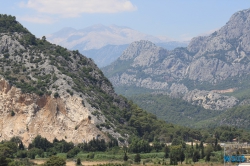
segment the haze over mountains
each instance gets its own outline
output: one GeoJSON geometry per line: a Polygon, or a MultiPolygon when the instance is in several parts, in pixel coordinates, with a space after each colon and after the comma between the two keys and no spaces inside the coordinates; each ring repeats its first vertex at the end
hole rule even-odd
{"type": "Polygon", "coordinates": [[[250,27],[249,23],[250,19],[250,10],[248,9],[234,14],[226,24],[222,28],[208,36],[204,36],[193,38],[187,48],[177,48],[171,51],[159,47],[149,41],[145,40],[134,42],[129,46],[117,60],[107,67],[103,68],[104,73],[108,77],[119,93],[127,96],[131,96],[135,94],[153,93],[161,93],[170,95],[172,97],[181,98],[193,104],[202,106],[207,109],[220,110],[224,110],[235,106],[249,103],[250,96],[249,91],[250,86],[249,81],[250,67],[250,27]]]}
{"type": "Polygon", "coordinates": [[[72,50],[78,50],[82,53],[88,57],[92,58],[99,67],[105,66],[109,64],[118,58],[129,44],[135,41],[142,40],[148,40],[158,44],[162,47],[169,49],[173,49],[179,47],[186,46],[188,42],[178,42],[165,39],[161,37],[157,37],[139,32],[130,28],[126,27],[113,25],[109,26],[106,26],[99,24],[95,25],[82,29],[78,30],[68,27],[61,30],[50,35],[46,36],[48,41],[52,42],[52,43],[60,45],[72,50]]]}

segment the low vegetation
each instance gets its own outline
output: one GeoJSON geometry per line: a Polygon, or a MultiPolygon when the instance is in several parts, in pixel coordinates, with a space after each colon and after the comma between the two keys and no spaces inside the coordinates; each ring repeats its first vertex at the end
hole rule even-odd
{"type": "MultiPolygon", "coordinates": [[[[189,144],[178,138],[174,138],[170,145],[160,142],[160,140],[155,140],[151,143],[137,138],[132,139],[128,147],[127,146],[119,147],[116,141],[107,143],[103,140],[98,140],[94,139],[87,143],[83,143],[75,145],[73,143],[55,139],[51,143],[47,139],[40,136],[37,136],[28,147],[23,146],[22,141],[17,136],[8,141],[4,141],[0,143],[0,165],[19,166],[26,165],[24,166],[34,165],[34,159],[45,159],[42,165],[45,166],[61,166],[66,165],[66,160],[70,160],[74,159],[77,165],[81,165],[82,162],[87,161],[109,161],[114,160],[120,165],[126,165],[134,163],[141,163],[146,164],[146,163],[166,165],[176,165],[179,163],[189,164],[199,162],[223,162],[222,148],[219,143],[219,139],[217,137],[219,133],[215,132],[214,139],[203,141],[193,141],[189,144]]],[[[104,165],[118,165],[114,164],[102,164],[104,165]]]]}

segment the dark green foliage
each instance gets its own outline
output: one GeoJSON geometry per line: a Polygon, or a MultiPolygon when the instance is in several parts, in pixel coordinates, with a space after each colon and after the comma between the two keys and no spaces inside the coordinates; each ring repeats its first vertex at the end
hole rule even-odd
{"type": "Polygon", "coordinates": [[[49,151],[51,155],[58,153],[66,153],[70,151],[70,150],[74,148],[74,144],[71,142],[67,142],[64,140],[59,140],[61,141],[57,140],[54,140],[53,142],[53,146],[47,150],[49,151]]]}
{"type": "Polygon", "coordinates": [[[57,98],[59,97],[59,95],[57,91],[55,94],[54,92],[54,97],[57,98]]]}
{"type": "Polygon", "coordinates": [[[2,141],[0,144],[0,165],[5,166],[9,165],[9,166],[21,164],[19,165],[25,165],[29,166],[31,164],[28,159],[20,160],[12,160],[16,157],[23,158],[27,157],[27,151],[23,150],[19,150],[18,145],[21,141],[20,138],[16,137],[12,137],[10,141],[2,141]]]}
{"type": "Polygon", "coordinates": [[[141,154],[137,153],[134,158],[134,162],[139,163],[140,163],[141,159],[140,155],[141,154]]]}
{"type": "Polygon", "coordinates": [[[195,150],[193,155],[192,160],[194,162],[198,162],[200,158],[200,155],[198,150],[195,150]]]}
{"type": "Polygon", "coordinates": [[[221,112],[217,111],[207,110],[200,106],[196,106],[189,103],[183,100],[174,98],[170,98],[169,96],[160,94],[158,95],[148,94],[144,94],[142,95],[130,96],[129,98],[139,105],[138,106],[155,115],[159,118],[168,122],[193,127],[199,127],[196,123],[202,120],[214,117],[219,115],[221,112]],[[193,118],[188,118],[191,117],[193,118]]]}
{"type": "Polygon", "coordinates": [[[80,144],[77,146],[81,148],[81,150],[88,152],[103,151],[105,151],[107,148],[107,146],[111,147],[109,148],[116,146],[118,146],[118,143],[113,145],[107,144],[109,145],[107,145],[103,139],[99,140],[99,139],[92,138],[94,139],[92,140],[87,143],[86,142],[82,144],[80,144]]]}
{"type": "Polygon", "coordinates": [[[9,166],[32,166],[37,165],[35,163],[31,161],[27,158],[25,158],[21,159],[12,161],[7,165],[9,166]]]}
{"type": "Polygon", "coordinates": [[[205,161],[208,162],[210,161],[210,158],[211,154],[207,154],[205,157],[205,161]]]}
{"type": "MultiPolygon", "coordinates": [[[[177,165],[177,161],[178,163],[180,160],[181,164],[185,159],[184,149],[185,150],[187,148],[185,143],[181,141],[177,141],[173,140],[174,144],[175,142],[174,146],[173,143],[170,147],[169,153],[170,163],[170,164],[175,165],[177,165]]],[[[166,151],[165,154],[166,156],[166,151]]]]}
{"type": "Polygon", "coordinates": [[[185,156],[184,151],[185,150],[181,149],[180,155],[180,159],[181,165],[184,160],[185,160],[185,156]]]}
{"type": "Polygon", "coordinates": [[[72,158],[78,154],[81,150],[79,147],[74,147],[74,148],[68,151],[67,154],[67,158],[72,158]]]}
{"type": "Polygon", "coordinates": [[[79,158],[77,158],[76,166],[77,164],[77,166],[82,165],[81,163],[81,159],[79,158]]]}
{"type": "Polygon", "coordinates": [[[123,160],[125,161],[129,160],[128,159],[127,153],[124,153],[123,160]]]}
{"type": "Polygon", "coordinates": [[[15,16],[11,16],[4,14],[0,14],[0,33],[16,32],[19,32],[28,33],[28,30],[21,25],[21,24],[16,21],[16,17],[15,16]]]}
{"type": "Polygon", "coordinates": [[[24,158],[28,157],[28,154],[26,150],[19,150],[17,153],[17,157],[20,158],[24,158]]]}
{"type": "Polygon", "coordinates": [[[48,139],[42,137],[39,135],[37,136],[36,136],[34,140],[33,140],[31,145],[29,145],[29,147],[33,147],[36,148],[44,150],[42,151],[46,151],[50,148],[53,147],[53,144],[47,140],[48,139]]]}
{"type": "Polygon", "coordinates": [[[11,114],[11,116],[15,116],[15,113],[12,109],[11,114]]]}
{"type": "Polygon", "coordinates": [[[32,148],[30,149],[29,149],[27,153],[27,157],[31,159],[35,159],[36,155],[40,156],[38,157],[43,157],[44,150],[42,149],[36,148],[32,148]]]}
{"type": "Polygon", "coordinates": [[[66,166],[66,159],[61,158],[57,156],[52,156],[52,158],[51,156],[47,162],[46,161],[44,165],[47,166],[66,166]]]}
{"type": "Polygon", "coordinates": [[[24,150],[24,146],[22,142],[23,141],[20,141],[19,145],[18,149],[19,147],[19,150],[24,150]]]}
{"type": "Polygon", "coordinates": [[[166,145],[164,149],[164,154],[165,152],[164,157],[167,158],[169,157],[170,149],[167,145],[166,145]]]}
{"type": "Polygon", "coordinates": [[[131,143],[129,147],[129,151],[135,153],[142,153],[140,152],[149,153],[151,150],[151,148],[148,142],[144,140],[138,138],[134,138],[131,143]]]}
{"type": "MultiPolygon", "coordinates": [[[[229,109],[221,114],[221,115],[215,118],[211,118],[199,123],[204,123],[205,125],[209,125],[212,127],[218,126],[218,124],[234,126],[234,127],[243,128],[249,130],[250,126],[250,120],[249,122],[250,116],[249,111],[250,107],[249,105],[245,105],[243,106],[239,106],[229,109]],[[211,121],[213,121],[213,125],[210,125],[211,121]],[[238,121],[234,120],[237,119],[238,119],[238,121]],[[243,121],[242,122],[238,122],[241,121],[243,121]],[[244,120],[244,123],[241,123],[243,122],[244,120]]],[[[229,140],[225,140],[225,139],[222,141],[231,141],[232,139],[233,138],[229,138],[229,140]]],[[[223,138],[223,137],[224,136],[220,137],[223,138]]]]}
{"type": "Polygon", "coordinates": [[[29,33],[25,34],[21,40],[18,41],[23,45],[27,47],[31,45],[37,45],[37,40],[35,36],[29,33]]]}
{"type": "Polygon", "coordinates": [[[95,154],[93,153],[89,153],[87,156],[88,159],[93,159],[95,156],[95,154]]]}
{"type": "Polygon", "coordinates": [[[12,154],[15,152],[11,151],[11,149],[5,144],[0,144],[0,166],[7,166],[9,161],[8,160],[7,158],[9,158],[14,155],[12,154]]]}
{"type": "Polygon", "coordinates": [[[161,151],[164,146],[164,144],[162,144],[158,141],[156,139],[153,143],[153,149],[157,152],[161,151]]]}

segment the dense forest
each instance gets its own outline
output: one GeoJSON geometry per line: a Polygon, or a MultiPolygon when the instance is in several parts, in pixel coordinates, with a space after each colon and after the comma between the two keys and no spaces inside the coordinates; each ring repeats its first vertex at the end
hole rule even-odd
{"type": "Polygon", "coordinates": [[[172,98],[167,95],[159,94],[142,94],[140,95],[135,95],[128,97],[130,99],[143,109],[155,115],[159,118],[168,122],[190,127],[199,128],[204,127],[206,126],[197,125],[197,122],[199,122],[205,119],[207,119],[215,117],[221,114],[224,111],[209,110],[204,108],[200,106],[194,105],[181,99],[176,98],[172,98]]]}

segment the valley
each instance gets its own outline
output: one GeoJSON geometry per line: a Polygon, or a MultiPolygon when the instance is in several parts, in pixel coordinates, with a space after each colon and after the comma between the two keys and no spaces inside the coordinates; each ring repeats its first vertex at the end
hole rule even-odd
{"type": "MultiPolygon", "coordinates": [[[[116,92],[133,100],[141,107],[157,116],[158,118],[178,124],[199,127],[207,126],[234,125],[237,127],[243,127],[238,123],[233,123],[235,114],[230,112],[234,109],[241,109],[243,105],[249,105],[249,56],[248,38],[249,26],[248,22],[250,10],[246,9],[235,13],[224,26],[208,36],[199,36],[192,39],[187,47],[180,47],[173,50],[167,50],[158,46],[150,41],[144,40],[133,42],[129,46],[117,60],[110,65],[102,68],[103,72],[115,87],[116,92]],[[188,102],[182,106],[175,105],[174,112],[167,106],[176,99],[181,99],[188,102]],[[194,110],[198,110],[197,114],[201,119],[196,119],[192,115],[194,110]],[[195,105],[200,107],[193,110],[188,109],[195,105]],[[225,115],[234,114],[231,119],[225,115]],[[205,115],[202,120],[200,114],[205,115]],[[191,116],[194,120],[188,120],[191,116]],[[208,122],[203,124],[203,120],[208,122]],[[159,111],[160,114],[154,113],[159,111]],[[217,119],[225,119],[220,121],[217,119]],[[181,111],[181,114],[176,113],[181,111]]],[[[240,120],[248,121],[247,117],[240,120]]]]}
{"type": "MultiPolygon", "coordinates": [[[[242,142],[247,145],[250,139],[250,85],[249,81],[250,63],[249,33],[250,9],[245,9],[235,13],[225,25],[208,36],[199,36],[192,39],[189,43],[185,42],[164,41],[160,38],[144,34],[127,27],[97,25],[80,30],[66,28],[50,36],[38,38],[16,20],[15,16],[0,14],[0,140],[0,165],[9,166],[29,166],[38,164],[43,166],[88,165],[179,165],[221,165],[225,161],[223,151],[228,144],[237,145],[242,142]],[[93,55],[99,62],[82,54],[84,51],[93,55]],[[90,32],[95,38],[90,38],[90,32]],[[93,39],[98,37],[99,41],[93,39]]],[[[232,155],[244,155],[249,153],[249,148],[234,150],[232,155]]]]}

